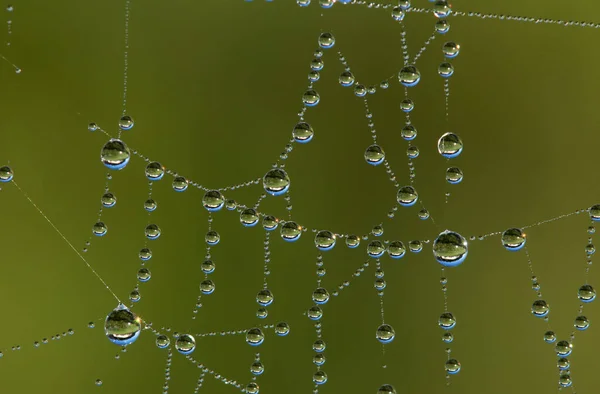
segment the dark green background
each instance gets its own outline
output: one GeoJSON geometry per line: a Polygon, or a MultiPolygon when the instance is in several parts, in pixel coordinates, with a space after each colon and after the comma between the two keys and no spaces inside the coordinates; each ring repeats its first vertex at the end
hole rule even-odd
{"type": "MultiPolygon", "coordinates": [[[[361,156],[371,141],[361,101],[336,83],[342,68],[334,51],[343,51],[358,80],[369,86],[397,72],[401,64],[400,29],[387,10],[339,5],[324,11],[316,4],[303,10],[292,1],[191,0],[131,1],[128,113],[135,118],[135,127],[122,135],[131,148],[208,187],[219,188],[257,178],[268,170],[290,138],[319,32],[331,31],[337,44],[324,55],[325,67],[316,86],[322,102],[306,114],[316,133],[313,142],[295,148],[287,162],[295,218],[301,225],[343,233],[367,234],[374,225],[383,222],[387,240],[432,239],[447,227],[467,237],[531,224],[600,202],[598,175],[598,30],[461,17],[450,18],[451,30],[445,37],[437,37],[418,62],[423,81],[409,92],[416,104],[412,119],[419,131],[416,187],[439,226],[417,220],[418,207],[400,208],[392,221],[386,215],[395,202],[395,190],[382,167],[369,167],[361,156]],[[443,175],[448,163],[435,152],[436,139],[445,131],[457,132],[465,141],[465,152],[451,163],[463,168],[465,179],[459,186],[446,186],[443,175]],[[462,44],[451,86],[449,125],[444,120],[443,81],[435,74],[446,39],[462,44]],[[451,191],[450,203],[444,204],[444,192],[451,191]]],[[[439,267],[431,255],[430,243],[420,255],[410,254],[400,261],[382,258],[388,285],[385,297],[386,321],[395,327],[397,338],[386,348],[385,361],[374,333],[380,323],[378,298],[373,287],[374,264],[324,308],[323,335],[328,344],[324,369],[330,377],[321,393],[374,393],[382,383],[392,383],[399,393],[506,393],[552,392],[558,383],[553,348],[541,341],[546,324],[529,316],[534,299],[525,253],[506,253],[497,237],[471,243],[467,262],[449,272],[449,307],[458,319],[452,353],[464,366],[446,390],[443,366],[446,356],[436,320],[443,309],[439,267]]],[[[82,248],[96,219],[106,171],[98,157],[106,136],[85,130],[93,120],[113,134],[121,112],[124,1],[22,0],[14,2],[12,46],[1,52],[24,70],[18,76],[8,63],[1,63],[0,165],[10,161],[17,182],[76,247],[82,248]]],[[[266,322],[256,319],[255,293],[262,287],[263,230],[242,228],[236,212],[215,213],[213,225],[223,241],[214,250],[216,293],[205,297],[197,321],[190,320],[198,291],[207,215],[197,189],[175,194],[167,177],[153,188],[159,207],[151,218],[164,230],[159,240],[152,242],[151,281],[141,285],[142,300],[134,310],[155,326],[193,333],[239,329],[286,320],[293,331],[283,339],[269,331],[261,348],[250,348],[241,336],[199,338],[193,357],[224,376],[245,384],[252,378],[248,368],[259,349],[267,371],[258,379],[262,393],[308,393],[311,388],[313,327],[303,313],[311,304],[310,295],[316,285],[315,266],[317,252],[309,232],[295,244],[284,243],[277,234],[273,235],[270,286],[276,298],[266,322]]],[[[0,265],[1,332],[0,388],[7,393],[161,392],[166,351],[155,348],[153,335],[146,330],[118,361],[113,358],[120,349],[103,337],[102,320],[116,303],[83,263],[13,185],[1,185],[0,265]],[[70,329],[76,333],[35,350],[32,342],[70,329]],[[96,378],[104,380],[104,387],[93,386],[96,378]],[[93,319],[97,328],[85,327],[93,319]]],[[[560,338],[568,338],[577,310],[576,290],[584,281],[587,213],[528,230],[528,246],[545,298],[552,307],[550,322],[560,338]]],[[[147,195],[142,161],[135,157],[109,184],[119,203],[102,216],[109,228],[106,238],[94,239],[86,258],[123,300],[134,286],[146,215],[141,206],[147,195]]],[[[389,90],[368,96],[379,138],[401,185],[408,183],[406,144],[398,135],[404,120],[398,106],[403,91],[394,78],[389,90]]],[[[598,6],[588,1],[523,1],[484,2],[455,1],[454,9],[579,20],[600,20],[598,6]]],[[[600,384],[595,348],[599,345],[597,304],[584,309],[592,325],[576,338],[571,371],[578,393],[593,393],[600,384]]],[[[366,260],[365,243],[351,252],[341,242],[323,257],[328,273],[323,283],[331,292],[366,260]]],[[[170,393],[192,393],[199,371],[178,354],[174,354],[170,393]]],[[[411,55],[433,31],[434,16],[427,14],[409,14],[405,19],[411,55]]],[[[257,185],[225,195],[252,206],[263,189],[257,185]]],[[[268,197],[260,210],[286,217],[283,198],[268,197]]],[[[228,393],[236,390],[206,376],[205,392],[228,393]]],[[[593,268],[588,281],[595,286],[599,273],[593,268]]],[[[413,0],[416,6],[430,6],[425,0],[413,0]]]]}

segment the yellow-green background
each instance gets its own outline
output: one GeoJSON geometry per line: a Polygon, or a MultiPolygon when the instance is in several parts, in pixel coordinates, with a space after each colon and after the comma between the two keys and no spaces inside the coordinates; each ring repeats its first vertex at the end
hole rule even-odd
{"type": "MultiPolygon", "coordinates": [[[[451,32],[435,39],[418,63],[423,81],[409,92],[416,104],[412,119],[419,132],[416,187],[439,227],[417,219],[418,206],[399,209],[394,221],[386,217],[396,198],[383,167],[369,167],[361,156],[371,141],[361,101],[336,83],[342,69],[335,52],[342,50],[359,82],[372,85],[397,72],[401,64],[400,29],[387,10],[338,5],[323,11],[316,3],[304,10],[291,1],[192,0],[131,1],[128,110],[136,126],[122,135],[131,148],[208,187],[219,188],[257,178],[271,168],[292,133],[318,35],[327,30],[337,37],[334,49],[326,51],[321,79],[316,85],[322,102],[305,116],[316,130],[313,142],[295,148],[288,161],[294,217],[301,225],[343,233],[367,234],[374,224],[384,223],[384,240],[432,239],[447,227],[467,237],[522,226],[587,207],[600,201],[598,174],[598,45],[600,30],[460,17],[450,18],[451,32]],[[457,132],[465,142],[464,154],[451,162],[464,169],[465,182],[450,188],[443,179],[448,163],[435,152],[436,140],[445,131],[457,132]],[[449,125],[444,122],[443,82],[436,71],[446,39],[462,44],[451,86],[449,125]],[[444,205],[444,192],[451,191],[450,203],[444,205]]],[[[388,286],[385,292],[386,321],[396,329],[396,340],[386,347],[385,361],[374,333],[380,322],[378,297],[373,287],[374,264],[324,308],[323,328],[329,380],[320,393],[374,393],[382,383],[392,383],[399,393],[545,393],[557,389],[556,355],[541,339],[547,325],[529,315],[534,299],[525,253],[506,253],[496,237],[470,243],[469,256],[463,266],[449,271],[449,308],[458,319],[452,350],[464,367],[446,389],[443,365],[446,357],[436,321],[443,308],[439,268],[428,244],[420,255],[409,254],[399,261],[382,258],[388,286]]],[[[114,134],[120,113],[123,78],[124,1],[14,0],[11,46],[0,51],[24,71],[18,76],[8,63],[0,63],[0,164],[11,162],[16,180],[77,249],[82,248],[95,221],[107,172],[98,159],[105,135],[85,130],[92,120],[114,134]]],[[[154,326],[192,333],[239,329],[286,320],[292,327],[289,337],[276,337],[271,330],[261,348],[250,348],[241,336],[198,338],[194,358],[226,377],[245,384],[252,378],[248,369],[258,349],[267,370],[258,380],[262,393],[308,393],[312,388],[311,344],[317,336],[303,312],[311,305],[317,252],[309,232],[293,245],[273,234],[270,285],[276,299],[265,322],[256,318],[255,294],[262,287],[263,229],[241,227],[237,213],[224,210],[214,215],[213,228],[221,233],[222,243],[213,248],[215,293],[205,297],[196,322],[191,320],[201,274],[207,218],[198,189],[175,194],[167,177],[153,188],[159,207],[152,217],[164,233],[153,243],[152,280],[141,285],[142,301],[133,309],[154,326]]],[[[113,298],[63,240],[10,183],[0,191],[0,349],[0,389],[7,393],[161,392],[166,351],[155,348],[153,335],[147,331],[116,361],[119,348],[103,337],[102,318],[116,305],[113,298]],[[76,333],[35,350],[32,343],[70,329],[76,333]],[[96,329],[85,327],[93,319],[96,329]]],[[[528,248],[546,300],[551,306],[550,323],[561,339],[568,338],[577,310],[576,290],[584,281],[587,213],[528,230],[528,248]]],[[[86,258],[122,300],[134,286],[146,215],[142,208],[147,192],[142,160],[135,157],[123,171],[114,174],[110,187],[119,202],[102,216],[109,229],[107,237],[94,239],[86,258]]],[[[379,138],[400,184],[408,184],[407,144],[399,135],[404,119],[398,107],[403,92],[394,78],[389,90],[368,96],[379,138]]],[[[600,20],[598,6],[588,1],[521,1],[483,2],[458,0],[452,5],[458,10],[581,20],[600,20]]],[[[596,371],[599,316],[596,303],[584,308],[592,327],[576,336],[572,376],[579,393],[594,393],[600,384],[596,371]]],[[[328,273],[323,283],[331,292],[366,260],[365,245],[349,252],[341,242],[323,257],[328,273]]],[[[190,393],[200,372],[179,354],[174,354],[169,393],[190,393]]],[[[434,16],[427,14],[409,14],[405,19],[411,55],[433,31],[434,16]]],[[[262,192],[260,185],[225,194],[251,206],[262,192]]],[[[286,217],[284,197],[267,197],[260,210],[286,217]]],[[[236,391],[207,375],[204,390],[216,394],[236,391]]],[[[595,286],[599,273],[593,267],[588,281],[595,286]]],[[[430,6],[426,0],[413,0],[414,6],[430,6]]]]}

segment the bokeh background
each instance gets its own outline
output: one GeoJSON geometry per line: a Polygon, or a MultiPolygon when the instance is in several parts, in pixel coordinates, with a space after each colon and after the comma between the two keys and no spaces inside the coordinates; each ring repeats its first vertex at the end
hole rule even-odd
{"type": "MultiPolygon", "coordinates": [[[[261,177],[277,159],[292,133],[319,34],[327,30],[336,36],[336,46],[324,54],[325,67],[316,86],[322,102],[305,115],[316,131],[312,143],[296,147],[285,164],[290,176],[294,220],[308,227],[363,235],[382,222],[387,240],[433,239],[444,228],[455,230],[467,237],[527,225],[599,203],[597,107],[600,30],[462,17],[450,17],[450,33],[436,38],[418,62],[423,81],[409,92],[416,105],[411,118],[418,131],[415,187],[438,225],[417,219],[418,206],[399,209],[393,221],[386,215],[395,202],[395,190],[382,168],[366,165],[362,154],[371,141],[361,99],[336,82],[343,69],[335,52],[342,51],[359,82],[370,86],[397,72],[402,64],[399,26],[386,10],[336,4],[332,9],[300,8],[292,1],[191,0],[131,1],[128,110],[136,126],[122,135],[129,147],[206,187],[219,188],[261,177]],[[463,184],[448,187],[443,176],[449,163],[436,152],[436,140],[445,131],[457,132],[466,144],[462,155],[450,163],[464,169],[463,184]],[[443,81],[435,72],[443,58],[440,46],[449,39],[462,45],[451,84],[449,124],[445,123],[443,81]]],[[[382,383],[394,384],[398,392],[521,393],[556,391],[558,376],[553,348],[541,340],[547,324],[532,317],[529,308],[535,299],[525,253],[508,253],[496,237],[472,242],[465,264],[449,271],[449,308],[458,319],[452,353],[463,367],[447,389],[443,365],[446,358],[437,319],[443,308],[439,266],[432,257],[430,242],[420,254],[408,254],[400,261],[382,258],[388,286],[385,292],[386,321],[395,328],[396,337],[383,354],[374,332],[380,323],[379,299],[374,288],[374,263],[324,308],[323,328],[329,380],[320,393],[375,393],[382,383]]],[[[0,164],[11,163],[17,182],[78,250],[83,248],[97,215],[107,173],[98,156],[107,136],[86,130],[91,121],[116,135],[123,83],[124,1],[14,0],[11,44],[0,52],[23,70],[18,76],[7,62],[0,63],[0,164]]],[[[205,297],[196,321],[190,319],[198,295],[208,213],[201,207],[202,192],[192,188],[175,194],[168,176],[153,188],[158,207],[151,218],[162,228],[162,237],[152,243],[151,280],[141,286],[142,301],[133,308],[143,319],[179,332],[201,333],[243,329],[286,320],[292,329],[284,339],[267,330],[265,344],[252,349],[241,336],[198,338],[194,358],[226,377],[245,384],[252,379],[248,368],[258,350],[267,370],[258,380],[262,393],[305,393],[312,390],[314,327],[303,313],[312,305],[317,251],[310,231],[294,244],[283,243],[277,233],[272,236],[270,288],[276,297],[266,321],[257,319],[255,296],[262,284],[264,230],[240,226],[238,213],[224,210],[214,215],[213,228],[221,233],[221,243],[213,249],[215,293],[205,297]]],[[[6,393],[161,392],[167,351],[156,348],[153,335],[147,330],[124,354],[103,336],[102,321],[116,305],[111,295],[14,185],[3,183],[1,192],[0,337],[0,387],[6,393]],[[36,349],[33,343],[71,329],[76,333],[36,349]]],[[[115,173],[109,187],[119,201],[102,215],[109,234],[93,240],[86,258],[122,300],[135,286],[147,216],[142,206],[147,194],[143,160],[135,157],[123,171],[115,173]]],[[[576,289],[584,283],[587,213],[528,229],[528,246],[544,297],[551,306],[550,322],[560,339],[568,339],[578,307],[576,289]]],[[[394,78],[389,88],[368,97],[379,138],[400,184],[408,184],[407,145],[399,133],[405,119],[398,106],[404,92],[394,78]]],[[[600,7],[592,2],[548,0],[485,2],[458,0],[452,4],[455,10],[573,20],[599,20],[600,7]]],[[[599,314],[594,303],[584,309],[591,329],[577,335],[572,361],[572,377],[578,393],[592,393],[600,386],[600,376],[595,372],[599,314]]],[[[332,292],[366,260],[365,245],[350,251],[341,242],[323,257],[328,273],[322,284],[332,292]]],[[[179,354],[174,354],[169,393],[193,392],[200,371],[179,354]]],[[[405,21],[411,55],[431,35],[435,18],[430,14],[408,14],[405,21]]],[[[251,206],[264,190],[259,185],[225,194],[251,206]]],[[[283,197],[268,197],[260,211],[287,217],[283,197]]],[[[228,394],[236,389],[207,376],[203,391],[228,394]]],[[[588,282],[594,286],[600,274],[592,267],[588,282]]],[[[426,0],[413,0],[414,6],[431,6],[426,0]]]]}

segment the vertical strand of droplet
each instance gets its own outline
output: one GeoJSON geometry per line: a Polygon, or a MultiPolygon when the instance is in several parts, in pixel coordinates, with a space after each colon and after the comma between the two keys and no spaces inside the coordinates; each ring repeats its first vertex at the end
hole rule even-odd
{"type": "MultiPolygon", "coordinates": [[[[384,291],[386,284],[384,274],[380,260],[381,259],[376,258],[375,288],[379,298],[380,308],[381,322],[381,326],[385,325],[384,296],[384,291]]],[[[385,361],[385,343],[382,343],[382,367],[387,368],[385,361]]]]}
{"type": "Polygon", "coordinates": [[[438,325],[445,331],[442,337],[442,341],[448,346],[444,349],[447,355],[445,364],[446,378],[446,385],[450,385],[451,382],[450,377],[460,372],[461,366],[459,361],[451,356],[452,354],[452,350],[450,346],[454,339],[453,330],[457,322],[454,316],[448,309],[448,298],[447,291],[448,293],[447,285],[448,281],[446,276],[445,267],[442,267],[441,271],[440,282],[444,300],[444,311],[440,316],[438,320],[438,325]]]}
{"type": "Polygon", "coordinates": [[[203,385],[205,376],[206,374],[203,370],[200,374],[196,383],[196,386],[194,390],[194,394],[198,394],[203,385]]]}
{"type": "MultiPolygon", "coordinates": [[[[127,103],[128,83],[128,66],[129,44],[129,31],[130,9],[130,0],[125,0],[125,15],[124,38],[124,68],[123,77],[122,112],[122,116],[125,116],[127,112],[126,107],[127,103]]],[[[122,129],[121,126],[118,131],[118,139],[122,138],[121,137],[122,129]]]]}
{"type": "Polygon", "coordinates": [[[250,368],[252,375],[252,380],[246,387],[245,392],[248,394],[259,394],[259,386],[257,382],[257,377],[264,372],[264,367],[261,361],[260,353],[256,353],[254,356],[254,361],[250,368]]]}
{"type": "Polygon", "coordinates": [[[203,295],[211,294],[215,288],[213,281],[208,278],[208,275],[213,272],[215,268],[211,253],[211,246],[220,242],[220,235],[212,229],[212,223],[213,221],[212,214],[209,210],[207,219],[208,225],[208,230],[205,236],[206,248],[205,258],[201,266],[201,269],[204,275],[204,279],[201,281],[199,289],[200,293],[197,298],[195,306],[193,310],[192,319],[195,321],[198,311],[202,306],[201,300],[203,295]]]}
{"type": "Polygon", "coordinates": [[[322,286],[322,280],[325,268],[323,262],[323,258],[320,253],[317,257],[316,268],[317,266],[317,287],[313,293],[312,298],[314,304],[309,310],[308,315],[311,320],[315,321],[314,325],[317,339],[313,345],[313,349],[316,353],[313,357],[313,362],[316,366],[317,370],[313,375],[313,381],[315,384],[313,392],[314,394],[318,394],[319,386],[327,382],[327,374],[321,370],[321,366],[325,363],[326,358],[324,353],[325,347],[322,335],[322,325],[321,321],[323,314],[323,312],[320,306],[328,302],[329,298],[329,294],[322,286]]]}
{"type": "Polygon", "coordinates": [[[171,368],[172,360],[172,354],[173,356],[172,347],[171,349],[170,345],[167,351],[167,355],[165,369],[163,388],[163,394],[168,394],[169,385],[171,368]]]}
{"type": "Polygon", "coordinates": [[[7,47],[11,46],[12,30],[12,20],[10,15],[11,15],[14,9],[13,5],[7,5],[6,10],[8,14],[6,24],[7,22],[7,36],[6,45],[7,47]]]}
{"type": "Polygon", "coordinates": [[[270,270],[269,267],[271,254],[270,247],[270,231],[266,229],[263,248],[264,250],[263,281],[263,286],[262,290],[258,292],[256,300],[259,305],[259,308],[257,312],[257,317],[263,319],[268,316],[268,312],[267,307],[272,303],[274,299],[273,295],[269,289],[268,284],[268,278],[270,274],[270,270]]]}
{"type": "Polygon", "coordinates": [[[96,222],[92,228],[92,233],[89,237],[85,244],[84,248],[81,250],[84,252],[88,252],[91,242],[93,236],[101,237],[107,234],[107,226],[102,220],[103,208],[110,208],[115,206],[116,202],[116,198],[113,194],[109,192],[109,183],[112,178],[112,174],[107,173],[104,187],[104,191],[100,201],[101,205],[98,214],[96,222]]]}

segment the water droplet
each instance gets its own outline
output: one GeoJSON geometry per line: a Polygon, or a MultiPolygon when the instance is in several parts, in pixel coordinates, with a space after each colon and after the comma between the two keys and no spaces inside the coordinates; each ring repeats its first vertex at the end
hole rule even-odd
{"type": "Polygon", "coordinates": [[[224,205],[225,199],[219,191],[215,190],[211,190],[206,192],[203,197],[202,202],[205,209],[210,212],[216,212],[222,209],[224,205]]]}
{"type": "Polygon", "coordinates": [[[273,196],[277,196],[281,195],[285,193],[289,190],[290,184],[290,179],[286,172],[282,169],[277,168],[269,170],[263,177],[263,187],[265,191],[273,196]]]}
{"type": "Polygon", "coordinates": [[[446,361],[445,365],[445,369],[447,373],[452,375],[455,374],[459,373],[461,368],[461,365],[458,360],[454,359],[450,359],[446,361]]]}
{"type": "Polygon", "coordinates": [[[413,125],[409,124],[404,126],[401,130],[401,137],[407,141],[410,141],[415,139],[417,135],[417,130],[413,125]]]}
{"type": "Polygon", "coordinates": [[[568,372],[564,372],[559,375],[559,385],[562,387],[569,387],[572,385],[572,381],[569,373],[568,372]]]}
{"type": "Polygon", "coordinates": [[[386,384],[384,384],[378,389],[377,394],[397,394],[396,390],[395,389],[392,385],[386,384]]]}
{"type": "Polygon", "coordinates": [[[565,340],[562,340],[557,342],[555,346],[555,350],[557,354],[557,356],[561,357],[565,357],[569,356],[572,352],[573,347],[571,343],[570,342],[565,340]]]}
{"type": "Polygon", "coordinates": [[[139,302],[141,298],[141,296],[138,290],[134,290],[130,292],[129,297],[130,301],[133,302],[139,302]]]}
{"type": "Polygon", "coordinates": [[[346,238],[345,242],[347,247],[350,248],[357,248],[360,244],[360,237],[359,237],[355,235],[348,235],[346,238]]]}
{"type": "Polygon", "coordinates": [[[406,98],[402,100],[400,104],[400,108],[403,112],[408,113],[410,113],[414,108],[414,103],[411,99],[407,98],[406,98]]]}
{"type": "Polygon", "coordinates": [[[172,186],[174,191],[179,192],[184,192],[188,187],[188,182],[186,178],[181,176],[175,176],[173,179],[172,186]]]}
{"type": "Polygon", "coordinates": [[[256,300],[259,305],[263,306],[267,306],[271,305],[274,300],[274,297],[272,293],[269,289],[262,289],[257,293],[256,300]]]}
{"type": "Polygon", "coordinates": [[[550,310],[549,305],[543,300],[535,300],[531,308],[531,310],[532,314],[536,317],[543,317],[547,316],[550,310]]]}
{"type": "Polygon", "coordinates": [[[210,274],[214,272],[215,268],[215,265],[213,261],[209,259],[205,259],[201,264],[201,268],[202,272],[206,274],[210,274]]]}
{"type": "Polygon", "coordinates": [[[394,259],[398,259],[402,258],[405,254],[406,253],[406,249],[404,245],[401,241],[392,241],[388,246],[387,250],[390,257],[394,259]]]}
{"type": "Polygon", "coordinates": [[[577,330],[583,331],[587,329],[589,327],[590,323],[586,316],[579,316],[575,319],[574,326],[577,330]]]}
{"type": "Polygon", "coordinates": [[[151,199],[149,199],[144,202],[144,209],[148,212],[152,212],[157,208],[157,204],[155,200],[151,199]]]}
{"type": "Polygon", "coordinates": [[[255,382],[251,382],[247,384],[245,389],[245,393],[250,394],[259,394],[259,385],[255,382]]]}
{"type": "Polygon", "coordinates": [[[460,183],[463,179],[463,173],[461,169],[457,167],[449,167],[446,172],[446,179],[448,183],[452,184],[456,184],[460,183]]]}
{"type": "Polygon", "coordinates": [[[170,338],[165,335],[161,335],[163,334],[156,336],[156,346],[161,349],[167,348],[170,344],[170,338]]]}
{"type": "Polygon", "coordinates": [[[318,105],[320,101],[320,97],[318,93],[314,90],[310,89],[305,91],[302,97],[302,101],[306,106],[311,107],[318,105]]]}
{"type": "Polygon", "coordinates": [[[591,220],[596,221],[600,221],[600,204],[599,204],[592,206],[589,211],[589,213],[591,220]]]}
{"type": "Polygon", "coordinates": [[[218,244],[220,241],[220,235],[217,231],[211,230],[206,233],[205,238],[205,242],[209,245],[213,246],[218,244]]]}
{"type": "Polygon", "coordinates": [[[288,323],[284,322],[280,322],[276,324],[275,329],[275,333],[279,336],[286,336],[289,334],[290,330],[288,323]]]}
{"type": "Polygon", "coordinates": [[[297,241],[300,237],[302,233],[302,229],[297,223],[292,221],[288,221],[282,225],[280,232],[282,239],[288,242],[292,242],[297,241]]]}
{"type": "Polygon", "coordinates": [[[215,290],[215,285],[213,281],[208,279],[206,279],[200,283],[200,289],[201,293],[207,295],[212,294],[215,290]]]}
{"type": "Polygon", "coordinates": [[[512,228],[503,232],[501,239],[503,245],[507,250],[512,251],[517,251],[521,249],[526,243],[526,234],[521,231],[523,230],[516,228],[512,228]]]}
{"type": "Polygon", "coordinates": [[[177,351],[184,355],[188,355],[194,352],[196,346],[195,339],[192,335],[188,334],[184,334],[177,337],[175,344],[177,351]]]}
{"type": "Polygon", "coordinates": [[[326,304],[329,300],[330,296],[327,290],[323,288],[318,288],[314,290],[312,294],[312,301],[319,305],[326,304]]]}
{"type": "Polygon", "coordinates": [[[237,204],[235,200],[229,199],[230,200],[226,200],[225,205],[227,210],[233,211],[234,210],[237,208],[237,204]]]}
{"type": "Polygon", "coordinates": [[[344,71],[346,72],[341,73],[338,80],[340,85],[344,87],[348,87],[352,86],[355,82],[355,78],[352,72],[348,71],[344,71]]]}
{"type": "Polygon", "coordinates": [[[442,62],[438,67],[438,73],[441,77],[446,78],[447,78],[451,77],[454,73],[454,68],[452,64],[447,62],[442,62]]]}
{"type": "Polygon", "coordinates": [[[425,209],[421,209],[418,213],[418,217],[422,220],[425,220],[429,218],[430,216],[429,211],[425,209]]]}
{"type": "Polygon", "coordinates": [[[313,138],[314,132],[310,124],[305,122],[298,122],[294,127],[292,134],[295,141],[299,143],[306,143],[310,142],[313,138]]]}
{"type": "Polygon", "coordinates": [[[442,341],[445,343],[452,343],[454,338],[452,333],[450,332],[445,332],[442,337],[442,341]]]}
{"type": "Polygon", "coordinates": [[[129,130],[134,126],[134,122],[132,118],[128,115],[124,115],[120,118],[119,123],[119,128],[122,130],[129,130]]]}
{"type": "Polygon", "coordinates": [[[101,197],[101,203],[103,207],[108,208],[112,207],[116,204],[117,200],[115,196],[112,193],[108,192],[101,197]]]}
{"type": "Polygon", "coordinates": [[[118,139],[111,139],[104,145],[101,151],[101,160],[104,165],[108,168],[112,170],[120,170],[124,168],[129,163],[130,159],[130,153],[129,149],[125,143],[118,139]]]}
{"type": "Polygon", "coordinates": [[[393,328],[393,327],[388,324],[382,324],[377,328],[376,335],[376,339],[380,342],[384,344],[385,344],[389,343],[393,341],[395,337],[395,332],[393,328]]]}
{"type": "Polygon", "coordinates": [[[449,330],[455,327],[456,325],[456,320],[453,315],[453,314],[449,312],[446,312],[441,314],[438,320],[438,324],[441,328],[445,330],[449,330]]]}
{"type": "Polygon", "coordinates": [[[468,252],[468,244],[466,239],[458,233],[447,230],[438,235],[433,244],[433,253],[438,263],[446,267],[454,267],[463,263],[467,256],[468,252]]]}
{"type": "Polygon", "coordinates": [[[375,165],[379,165],[384,161],[385,157],[385,153],[379,145],[373,144],[367,148],[365,152],[364,157],[368,164],[375,165]]]}
{"type": "Polygon", "coordinates": [[[146,261],[150,260],[152,256],[152,252],[150,249],[146,248],[142,248],[139,253],[139,256],[140,260],[145,261],[146,261]]]}
{"type": "Polygon", "coordinates": [[[256,376],[260,375],[264,373],[264,366],[260,361],[256,361],[251,365],[250,369],[251,373],[256,376]]]}
{"type": "Polygon", "coordinates": [[[569,369],[570,365],[570,361],[566,358],[564,357],[557,359],[557,366],[559,369],[560,370],[565,370],[569,369]]]}
{"type": "Polygon", "coordinates": [[[434,3],[433,10],[434,15],[438,18],[445,18],[449,16],[451,12],[451,7],[446,0],[439,0],[434,3]]]}
{"type": "Polygon", "coordinates": [[[98,222],[96,223],[95,223],[92,229],[93,234],[97,236],[104,236],[107,232],[107,226],[102,222],[98,222]]]}
{"type": "Polygon", "coordinates": [[[92,122],[88,124],[88,129],[90,132],[94,132],[94,131],[98,130],[98,128],[97,124],[92,122]]]}
{"type": "Polygon", "coordinates": [[[330,250],[334,247],[336,243],[336,239],[335,235],[331,232],[326,230],[322,230],[317,233],[315,237],[315,245],[318,249],[322,251],[326,251],[330,250]]]}
{"type": "Polygon", "coordinates": [[[585,303],[588,303],[594,301],[596,297],[596,292],[594,288],[590,285],[587,284],[582,286],[578,289],[578,296],[579,300],[585,303]]]}
{"type": "Polygon", "coordinates": [[[460,49],[460,45],[455,43],[456,42],[449,41],[451,42],[446,42],[442,47],[442,51],[445,57],[450,58],[454,58],[459,55],[460,49]]]}
{"type": "Polygon", "coordinates": [[[555,342],[556,340],[556,336],[554,332],[552,331],[546,331],[543,338],[545,343],[551,344],[555,342]]]}
{"type": "Polygon", "coordinates": [[[165,171],[164,167],[158,162],[152,162],[148,164],[147,165],[145,169],[145,176],[151,181],[157,181],[163,178],[165,171]]]}
{"type": "Polygon", "coordinates": [[[95,381],[95,385],[98,386],[102,386],[103,383],[101,379],[96,379],[95,381]]]}
{"type": "Polygon", "coordinates": [[[314,342],[312,346],[313,351],[319,353],[323,352],[326,348],[326,344],[323,340],[319,339],[314,342]]]}
{"type": "Polygon", "coordinates": [[[397,21],[401,21],[403,20],[405,16],[405,12],[404,11],[401,7],[397,6],[392,9],[392,13],[391,14],[393,19],[397,21]]]}
{"type": "Polygon", "coordinates": [[[309,318],[310,319],[315,321],[321,319],[323,313],[321,308],[317,306],[314,306],[308,309],[307,315],[309,318]]]}
{"type": "Polygon", "coordinates": [[[399,81],[403,86],[408,87],[412,87],[416,86],[419,82],[421,77],[419,70],[414,66],[410,65],[402,68],[398,75],[399,81]]]}
{"type": "Polygon", "coordinates": [[[318,43],[321,48],[326,49],[333,47],[335,44],[335,39],[334,37],[331,33],[325,32],[319,36],[318,43]]]}
{"type": "Polygon", "coordinates": [[[463,149],[463,145],[462,141],[458,135],[451,133],[444,133],[438,141],[438,151],[443,157],[448,158],[454,158],[460,155],[463,149]]]}
{"type": "Polygon", "coordinates": [[[417,202],[418,198],[418,194],[414,187],[410,186],[403,186],[398,190],[397,195],[397,202],[402,206],[406,207],[413,206],[417,202]]]}
{"type": "Polygon", "coordinates": [[[140,282],[146,282],[150,280],[151,278],[151,273],[148,269],[144,267],[145,268],[141,268],[138,270],[137,277],[140,282]]]}
{"type": "Polygon", "coordinates": [[[145,236],[150,240],[154,240],[160,237],[161,233],[161,231],[158,225],[154,224],[150,224],[146,226],[145,231],[145,236]]]}
{"type": "Polygon", "coordinates": [[[247,227],[251,227],[255,226],[258,222],[259,220],[259,216],[255,209],[249,208],[247,208],[242,211],[240,215],[240,221],[243,226],[247,227]]]}
{"type": "Polygon", "coordinates": [[[372,240],[367,246],[367,253],[370,257],[377,258],[381,257],[385,251],[386,249],[384,245],[381,241],[377,240],[372,240]]]}
{"type": "Polygon", "coordinates": [[[326,361],[326,358],[324,354],[322,353],[318,353],[313,356],[313,363],[318,366],[319,366],[323,365],[326,361]]]}
{"type": "Polygon", "coordinates": [[[264,341],[264,335],[260,329],[258,328],[250,328],[246,333],[246,341],[249,345],[253,346],[257,346],[261,345],[264,341]]]}
{"type": "Polygon", "coordinates": [[[435,31],[440,34],[444,34],[448,32],[450,28],[450,26],[447,20],[443,19],[439,19],[435,24],[435,31]]]}
{"type": "Polygon", "coordinates": [[[318,385],[321,385],[326,383],[328,378],[327,379],[327,374],[323,371],[321,370],[319,370],[315,372],[313,376],[313,382],[318,385]]]}
{"type": "Polygon", "coordinates": [[[106,318],[104,328],[106,337],[113,343],[119,346],[126,346],[136,341],[140,334],[141,330],[141,326],[140,319],[126,307],[122,304],[119,304],[114,310],[110,312],[106,318]]]}

